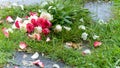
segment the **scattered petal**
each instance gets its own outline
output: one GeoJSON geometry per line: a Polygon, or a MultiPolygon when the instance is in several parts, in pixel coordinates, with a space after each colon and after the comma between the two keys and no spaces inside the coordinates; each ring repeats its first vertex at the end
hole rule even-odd
{"type": "Polygon", "coordinates": [[[50,37],[47,37],[46,42],[49,42],[50,41],[50,37]]]}
{"type": "Polygon", "coordinates": [[[37,52],[36,52],[30,57],[35,60],[36,59],[39,57],[39,53],[37,52]]]}
{"type": "Polygon", "coordinates": [[[78,25],[78,29],[86,30],[86,27],[84,25],[80,25],[79,27],[78,25]]]}
{"type": "Polygon", "coordinates": [[[83,55],[90,54],[91,54],[91,53],[90,49],[85,49],[82,53],[83,55]]]}
{"type": "Polygon", "coordinates": [[[100,37],[96,35],[94,35],[93,38],[94,40],[100,37]]]}
{"type": "Polygon", "coordinates": [[[53,68],[59,68],[61,67],[57,64],[53,64],[53,68]]]}
{"type": "Polygon", "coordinates": [[[85,32],[83,33],[82,33],[81,37],[83,40],[87,40],[87,38],[88,34],[85,32]]]}
{"type": "Polygon", "coordinates": [[[7,37],[8,38],[9,37],[9,33],[7,29],[6,28],[2,28],[2,31],[6,38],[7,37]]]}
{"type": "Polygon", "coordinates": [[[56,25],[55,29],[53,30],[56,32],[61,32],[62,30],[62,26],[60,25],[56,25]]]}
{"type": "Polygon", "coordinates": [[[6,21],[10,22],[14,22],[14,21],[11,16],[7,16],[6,21]]]}
{"type": "Polygon", "coordinates": [[[22,49],[26,49],[27,45],[25,42],[20,42],[19,47],[22,49]]]}
{"type": "Polygon", "coordinates": [[[69,31],[72,29],[70,27],[64,26],[64,30],[65,28],[68,32],[69,31]]]}
{"type": "Polygon", "coordinates": [[[44,64],[39,60],[37,60],[33,62],[33,64],[41,67],[42,68],[44,68],[44,64]]]}
{"type": "Polygon", "coordinates": [[[84,19],[82,18],[81,17],[80,22],[84,22],[84,19]]]}
{"type": "Polygon", "coordinates": [[[98,41],[95,41],[94,43],[94,47],[97,47],[101,45],[102,43],[98,41]]]}

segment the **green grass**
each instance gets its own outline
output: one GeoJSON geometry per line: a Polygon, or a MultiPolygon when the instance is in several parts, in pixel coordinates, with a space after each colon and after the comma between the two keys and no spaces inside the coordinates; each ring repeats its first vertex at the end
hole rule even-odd
{"type": "MultiPolygon", "coordinates": [[[[51,31],[50,35],[51,41],[49,42],[45,42],[45,38],[44,37],[41,41],[37,41],[29,39],[25,33],[21,31],[17,30],[16,29],[12,35],[11,33],[9,38],[5,38],[1,31],[0,32],[0,64],[6,63],[8,59],[10,59],[15,50],[18,48],[19,42],[23,41],[27,43],[28,44],[28,48],[32,48],[32,52],[36,52],[43,53],[48,57],[57,61],[60,61],[65,63],[71,66],[79,68],[115,68],[116,64],[117,61],[120,60],[120,46],[119,41],[120,43],[120,36],[119,38],[120,32],[120,21],[119,16],[116,16],[114,20],[109,20],[111,21],[107,24],[99,24],[98,22],[90,24],[89,21],[91,22],[91,21],[88,15],[90,13],[86,10],[82,9],[79,10],[83,13],[81,13],[81,16],[74,15],[76,19],[75,21],[71,21],[74,23],[70,25],[68,23],[68,27],[69,26],[72,28],[71,31],[67,31],[63,29],[63,31],[59,33],[55,33],[51,31]],[[87,40],[89,43],[88,47],[90,47],[92,54],[83,56],[82,53],[82,51],[78,49],[69,49],[64,47],[64,43],[68,41],[71,41],[76,43],[84,41],[81,39],[81,35],[83,32],[87,32],[89,34],[87,40]],[[100,47],[96,48],[94,48],[93,44],[95,40],[91,39],[94,34],[98,35],[101,37],[97,40],[102,42],[102,44],[100,47]],[[78,26],[81,25],[81,24],[86,26],[87,27],[85,31],[83,30],[78,29],[78,26]],[[84,16],[85,22],[83,23],[78,21],[78,17],[81,18],[83,18],[84,16]]],[[[21,12],[20,8],[15,11],[15,9],[9,9],[1,10],[0,13],[1,13],[8,10],[12,12],[8,14],[7,13],[3,14],[2,13],[2,18],[4,18],[8,15],[10,15],[14,17],[15,19],[16,15],[21,17],[26,16],[29,12],[30,11],[36,11],[42,7],[39,6],[34,6],[30,7],[26,7],[24,12],[21,12]],[[16,11],[20,10],[19,11],[19,12],[16,11]]],[[[66,14],[72,17],[67,10],[55,10],[61,14],[60,12],[64,12],[67,11],[66,14]]],[[[10,27],[10,25],[6,24],[2,24],[0,25],[0,29],[3,27],[10,27]]],[[[55,15],[58,20],[58,21],[62,22],[59,20],[61,18],[57,18],[59,14],[55,14],[55,15]]],[[[48,5],[47,5],[43,8],[48,8],[48,5]]],[[[120,66],[120,62],[116,65],[120,66]]],[[[57,5],[55,4],[48,4],[51,5],[57,5]]],[[[114,12],[119,13],[117,11],[118,9],[114,12]]],[[[69,11],[71,11],[69,8],[71,7],[68,7],[69,11]]],[[[54,24],[56,22],[53,20],[54,24]]],[[[54,27],[55,24],[52,26],[54,27]]],[[[117,3],[117,2],[118,1],[114,2],[117,3]]],[[[66,6],[65,7],[66,9],[66,6]]],[[[75,7],[74,8],[75,10],[75,7]]],[[[76,8],[77,10],[77,7],[76,8]]],[[[64,19],[64,16],[63,17],[64,19]]]]}

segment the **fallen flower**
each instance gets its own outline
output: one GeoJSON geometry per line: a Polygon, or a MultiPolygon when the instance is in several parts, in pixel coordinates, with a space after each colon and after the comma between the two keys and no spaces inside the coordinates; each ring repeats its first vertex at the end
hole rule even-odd
{"type": "Polygon", "coordinates": [[[2,31],[6,38],[7,37],[8,38],[9,37],[9,33],[7,29],[6,28],[2,28],[2,31]]]}
{"type": "Polygon", "coordinates": [[[85,49],[82,53],[83,55],[90,54],[91,54],[91,53],[90,49],[85,49]]]}
{"type": "Polygon", "coordinates": [[[35,60],[36,59],[39,57],[39,53],[37,52],[36,52],[30,57],[35,60]]]}
{"type": "Polygon", "coordinates": [[[85,32],[83,33],[82,33],[81,37],[83,40],[87,40],[87,38],[88,34],[85,32]]]}
{"type": "Polygon", "coordinates": [[[49,42],[50,41],[50,37],[47,37],[46,42],[49,42]]]}
{"type": "Polygon", "coordinates": [[[39,60],[37,60],[33,62],[33,64],[41,67],[42,68],[44,68],[44,64],[39,60]]]}
{"type": "Polygon", "coordinates": [[[27,45],[25,42],[20,42],[19,47],[22,49],[26,49],[27,45]]]}
{"type": "Polygon", "coordinates": [[[62,30],[62,26],[60,25],[56,25],[55,29],[53,30],[56,32],[61,32],[62,30]]]}
{"type": "Polygon", "coordinates": [[[65,28],[68,32],[69,31],[72,29],[70,27],[64,26],[64,30],[65,28]]]}
{"type": "Polygon", "coordinates": [[[6,21],[10,22],[14,22],[14,21],[11,16],[7,16],[6,21]]]}
{"type": "Polygon", "coordinates": [[[96,35],[94,35],[93,38],[94,40],[100,37],[96,35]]]}
{"type": "Polygon", "coordinates": [[[53,68],[59,68],[61,67],[57,64],[53,64],[53,68]]]}
{"type": "Polygon", "coordinates": [[[86,27],[84,25],[80,25],[79,27],[78,25],[78,29],[86,30],[86,27]]]}
{"type": "Polygon", "coordinates": [[[102,43],[98,41],[95,41],[94,43],[94,47],[97,47],[101,45],[102,43]]]}

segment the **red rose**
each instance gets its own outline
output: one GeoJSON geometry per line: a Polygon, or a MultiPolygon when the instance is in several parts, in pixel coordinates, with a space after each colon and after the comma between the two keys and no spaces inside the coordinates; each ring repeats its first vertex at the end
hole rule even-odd
{"type": "Polygon", "coordinates": [[[51,22],[43,18],[38,18],[37,23],[38,21],[38,25],[42,27],[43,29],[46,28],[50,28],[52,26],[51,22]]]}
{"type": "Polygon", "coordinates": [[[29,33],[30,33],[34,31],[34,25],[30,23],[29,22],[26,26],[28,34],[29,33]]]}
{"type": "Polygon", "coordinates": [[[51,31],[47,28],[43,29],[42,31],[44,35],[48,35],[50,32],[51,31]]]}
{"type": "Polygon", "coordinates": [[[38,25],[37,21],[35,19],[31,19],[31,23],[35,26],[33,27],[37,27],[38,25]]]}

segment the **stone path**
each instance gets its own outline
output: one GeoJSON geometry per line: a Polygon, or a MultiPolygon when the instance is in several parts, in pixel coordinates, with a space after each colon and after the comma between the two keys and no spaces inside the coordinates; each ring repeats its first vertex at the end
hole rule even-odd
{"type": "Polygon", "coordinates": [[[111,6],[114,4],[111,2],[102,2],[98,1],[100,2],[92,2],[86,3],[84,7],[88,9],[92,14],[91,15],[93,19],[94,20],[96,20],[94,21],[101,19],[99,20],[108,21],[111,17],[112,19],[112,15],[111,6]]]}
{"type": "MultiPolygon", "coordinates": [[[[15,56],[14,57],[14,63],[9,62],[11,63],[8,64],[4,66],[6,67],[3,68],[14,68],[14,66],[18,66],[20,68],[40,68],[40,67],[33,65],[32,62],[36,60],[31,59],[31,56],[34,54],[31,54],[23,52],[16,52],[15,56]]],[[[53,64],[57,64],[61,67],[59,68],[71,68],[66,65],[60,62],[58,62],[48,59],[41,55],[40,55],[38,59],[42,62],[44,63],[45,67],[46,68],[53,68],[53,64]]]]}

